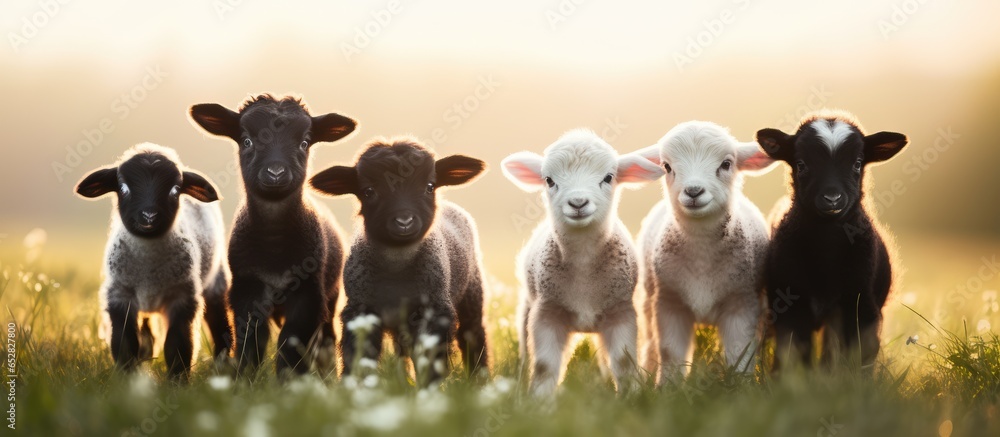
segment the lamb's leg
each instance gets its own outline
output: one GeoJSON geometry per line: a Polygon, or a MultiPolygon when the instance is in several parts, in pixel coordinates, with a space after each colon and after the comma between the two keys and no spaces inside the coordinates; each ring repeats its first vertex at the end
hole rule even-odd
{"type": "Polygon", "coordinates": [[[636,291],[637,299],[637,303],[636,307],[640,309],[639,318],[637,322],[639,330],[637,342],[639,348],[639,361],[643,368],[648,374],[655,375],[659,359],[656,337],[654,334],[654,309],[652,295],[652,291],[645,287],[652,287],[652,285],[648,285],[636,291]]]}
{"type": "Polygon", "coordinates": [[[670,300],[661,300],[655,308],[654,318],[656,323],[658,344],[660,360],[660,367],[657,379],[657,386],[661,386],[671,380],[676,381],[682,379],[689,374],[693,357],[694,335],[694,317],[690,310],[678,302],[670,300]]]}
{"type": "Polygon", "coordinates": [[[321,326],[325,320],[329,320],[328,311],[325,300],[319,285],[313,278],[306,278],[294,292],[289,292],[284,304],[285,314],[285,322],[279,334],[278,341],[278,349],[277,372],[279,376],[285,376],[285,371],[289,370],[297,374],[304,374],[308,372],[312,363],[310,356],[313,351],[310,346],[318,344],[319,337],[323,335],[321,326]]]}
{"type": "Polygon", "coordinates": [[[151,320],[149,317],[144,317],[138,334],[139,345],[137,357],[141,361],[151,360],[153,357],[153,351],[155,344],[155,340],[152,333],[151,320]]]}
{"type": "Polygon", "coordinates": [[[194,325],[199,322],[198,315],[201,309],[199,301],[192,292],[191,297],[175,303],[168,309],[168,327],[164,345],[164,354],[167,366],[167,370],[170,377],[177,380],[186,381],[190,373],[194,352],[194,325]]]}
{"type": "Polygon", "coordinates": [[[538,397],[550,397],[554,394],[563,370],[563,358],[570,332],[567,322],[567,316],[561,311],[549,309],[542,306],[532,308],[528,324],[529,334],[529,344],[532,365],[531,392],[538,397]]]}
{"type": "MultiPolygon", "coordinates": [[[[412,339],[413,347],[408,349],[412,352],[419,386],[426,387],[441,380],[448,375],[450,364],[448,356],[449,348],[455,337],[455,321],[457,317],[453,310],[442,305],[430,307],[429,311],[420,308],[416,313],[419,317],[409,317],[408,322],[408,332],[417,332],[417,337],[412,339]],[[420,365],[421,359],[426,359],[426,368],[420,365]]],[[[404,349],[408,348],[404,344],[404,349]]]]}
{"type": "Polygon", "coordinates": [[[217,359],[228,357],[232,349],[233,337],[233,329],[228,310],[228,305],[226,301],[226,295],[228,291],[228,285],[224,274],[220,272],[211,286],[206,288],[204,294],[205,307],[204,317],[212,337],[214,349],[213,356],[217,359]]]}
{"type": "Polygon", "coordinates": [[[845,351],[855,356],[860,355],[861,367],[869,375],[874,369],[874,363],[880,349],[881,308],[874,303],[870,295],[862,295],[859,300],[855,294],[854,302],[848,302],[843,305],[852,307],[851,311],[844,310],[845,314],[857,315],[843,322],[843,343],[845,351]]]}
{"type": "Polygon", "coordinates": [[[126,301],[109,301],[106,310],[108,312],[112,328],[111,339],[111,351],[113,359],[118,367],[127,371],[133,370],[138,364],[139,343],[137,317],[137,310],[136,306],[126,301]]]}
{"type": "Polygon", "coordinates": [[[268,287],[262,282],[251,276],[237,276],[233,278],[233,283],[229,298],[231,308],[233,313],[234,325],[236,333],[235,356],[240,373],[254,372],[259,366],[265,355],[270,336],[270,317],[274,307],[274,293],[267,293],[268,287]]]}
{"type": "Polygon", "coordinates": [[[786,361],[790,362],[794,365],[798,365],[808,367],[811,365],[811,359],[813,348],[813,334],[811,330],[807,329],[781,325],[775,325],[776,338],[774,364],[772,370],[776,372],[781,370],[784,366],[786,361]]]}
{"type": "Polygon", "coordinates": [[[636,356],[636,338],[637,334],[636,313],[631,301],[616,308],[612,308],[608,311],[602,321],[599,331],[603,353],[608,359],[617,390],[621,394],[627,394],[635,391],[640,385],[636,356]]]}
{"type": "Polygon", "coordinates": [[[375,314],[349,301],[341,313],[342,333],[340,348],[340,353],[343,363],[342,376],[351,375],[359,358],[367,358],[377,362],[381,354],[383,343],[383,327],[381,323],[371,327],[369,331],[361,333],[353,331],[347,327],[348,323],[361,316],[375,314]]]}
{"type": "Polygon", "coordinates": [[[526,369],[526,367],[530,362],[528,342],[529,332],[528,324],[531,311],[531,305],[527,298],[522,296],[518,304],[516,318],[518,339],[519,359],[522,370],[526,369]]]}
{"type": "Polygon", "coordinates": [[[727,365],[734,368],[739,372],[748,373],[753,372],[755,358],[758,350],[759,342],[761,305],[759,301],[749,296],[745,299],[735,299],[727,305],[726,310],[721,316],[718,327],[724,349],[727,365]]]}
{"type": "Polygon", "coordinates": [[[482,284],[477,280],[466,292],[465,297],[457,309],[458,323],[457,338],[464,362],[467,367],[469,375],[474,375],[481,370],[488,375],[489,371],[489,365],[488,348],[485,329],[483,325],[483,300],[484,294],[482,284]]]}

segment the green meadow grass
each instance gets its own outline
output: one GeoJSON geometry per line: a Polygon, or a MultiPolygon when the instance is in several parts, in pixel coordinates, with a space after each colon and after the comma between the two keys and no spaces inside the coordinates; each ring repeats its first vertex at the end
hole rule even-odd
{"type": "Polygon", "coordinates": [[[487,311],[493,361],[490,381],[472,381],[457,371],[438,388],[418,391],[401,360],[385,356],[374,376],[346,380],[310,376],[282,384],[273,376],[273,347],[271,364],[252,378],[235,381],[216,372],[206,351],[211,350],[204,332],[198,364],[188,385],[177,385],[166,379],[163,358],[155,359],[133,375],[116,371],[106,345],[99,337],[98,275],[64,267],[3,264],[0,301],[14,328],[17,361],[16,396],[16,433],[51,436],[74,435],[249,435],[446,435],[489,436],[558,435],[683,436],[975,436],[1000,435],[1000,339],[982,324],[998,326],[995,291],[968,305],[966,314],[941,326],[898,301],[888,306],[882,357],[873,376],[865,376],[848,362],[828,371],[790,370],[776,378],[759,368],[751,378],[737,374],[724,367],[713,329],[699,329],[696,362],[687,381],[655,390],[650,383],[635,396],[618,398],[609,379],[602,378],[591,342],[585,340],[577,346],[555,404],[543,403],[525,395],[525,381],[520,375],[513,318],[516,290],[494,279],[487,311]]]}

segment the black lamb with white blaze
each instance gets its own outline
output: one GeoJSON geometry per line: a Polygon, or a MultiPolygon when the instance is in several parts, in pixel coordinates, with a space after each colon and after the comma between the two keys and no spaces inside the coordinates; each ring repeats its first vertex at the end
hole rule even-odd
{"type": "Polygon", "coordinates": [[[826,112],[805,118],[793,136],[776,129],[762,129],[757,134],[757,141],[771,157],[788,163],[792,170],[792,199],[789,209],[775,226],[769,251],[765,275],[769,307],[777,340],[775,368],[779,368],[779,360],[789,357],[810,365],[814,331],[823,330],[823,363],[830,363],[838,352],[859,354],[862,366],[870,372],[880,347],[881,312],[893,283],[891,255],[877,224],[863,205],[863,181],[867,165],[885,161],[896,155],[908,142],[906,136],[892,132],[880,132],[866,136],[851,114],[826,112]]]}
{"type": "Polygon", "coordinates": [[[110,322],[112,356],[119,367],[130,370],[142,360],[151,358],[154,341],[148,322],[149,314],[158,313],[164,316],[168,325],[163,348],[169,374],[174,378],[187,379],[197,344],[195,339],[203,312],[213,338],[216,358],[228,356],[232,343],[232,331],[225,301],[230,279],[224,251],[224,227],[216,189],[200,174],[183,168],[174,150],[145,142],[128,150],[116,166],[94,170],[77,185],[76,192],[86,198],[96,198],[114,192],[117,212],[112,214],[111,225],[104,261],[104,282],[101,289],[101,302],[110,322]]]}
{"type": "Polygon", "coordinates": [[[301,375],[314,366],[326,371],[332,367],[335,341],[332,320],[340,285],[344,253],[338,228],[326,208],[319,208],[304,191],[310,148],[314,143],[336,141],[355,131],[355,120],[333,113],[312,117],[299,99],[288,97],[279,99],[266,94],[246,100],[237,113],[217,104],[197,104],[189,111],[193,120],[210,133],[230,138],[237,144],[245,197],[236,213],[229,246],[229,259],[233,272],[233,284],[230,299],[236,330],[236,358],[241,371],[253,370],[258,367],[265,354],[271,328],[269,319],[273,319],[281,328],[278,340],[277,373],[282,376],[288,368],[301,375]]]}
{"type": "Polygon", "coordinates": [[[457,154],[436,160],[431,152],[414,140],[373,141],[359,157],[354,167],[335,166],[318,173],[310,181],[315,189],[331,195],[354,194],[360,201],[364,230],[356,235],[345,269],[345,289],[347,302],[340,318],[345,327],[341,347],[345,375],[350,374],[359,350],[358,337],[347,324],[359,316],[376,315],[380,320],[360,348],[364,357],[377,360],[381,352],[383,332],[391,334],[404,355],[412,357],[423,348],[428,355],[414,362],[422,384],[430,384],[446,374],[448,349],[456,338],[470,373],[480,369],[488,370],[487,344],[483,321],[484,290],[477,232],[473,219],[458,205],[437,199],[437,187],[465,184],[485,171],[485,162],[457,154]]]}

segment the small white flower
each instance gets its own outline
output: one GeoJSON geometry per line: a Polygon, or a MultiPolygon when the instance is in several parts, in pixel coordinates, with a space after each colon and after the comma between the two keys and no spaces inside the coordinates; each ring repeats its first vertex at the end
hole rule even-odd
{"type": "Polygon", "coordinates": [[[493,384],[500,393],[508,393],[513,389],[514,385],[514,381],[511,379],[506,377],[500,376],[495,380],[493,384]]]}
{"type": "Polygon", "coordinates": [[[363,369],[373,369],[371,370],[377,369],[379,363],[375,360],[370,358],[363,357],[359,359],[358,366],[363,369]]]}
{"type": "Polygon", "coordinates": [[[980,334],[985,333],[991,330],[991,324],[989,320],[985,319],[982,319],[978,321],[977,326],[977,330],[980,334]]]}
{"type": "Polygon", "coordinates": [[[346,375],[342,380],[344,386],[348,389],[353,390],[358,388],[358,379],[353,375],[346,375]]]}
{"type": "Polygon", "coordinates": [[[439,391],[433,389],[425,388],[417,392],[417,401],[415,405],[415,411],[420,419],[428,423],[433,423],[438,421],[447,411],[449,407],[449,401],[447,397],[439,391]]]}
{"type": "Polygon", "coordinates": [[[359,426],[385,432],[396,430],[401,425],[407,414],[407,408],[405,402],[399,398],[392,398],[383,403],[361,410],[356,411],[352,417],[354,422],[359,426]]]}
{"type": "Polygon", "coordinates": [[[268,437],[271,435],[268,422],[275,414],[273,405],[258,405],[250,408],[247,415],[248,418],[245,425],[244,434],[247,437],[268,437]]]}
{"type": "Polygon", "coordinates": [[[143,372],[136,372],[131,378],[129,386],[131,396],[139,398],[147,398],[153,396],[155,389],[155,384],[152,378],[147,374],[143,372]]]}
{"type": "Polygon", "coordinates": [[[376,375],[372,374],[367,376],[363,379],[362,383],[365,387],[369,388],[373,388],[377,386],[379,381],[379,379],[376,375]]]}
{"type": "Polygon", "coordinates": [[[379,317],[373,314],[364,314],[356,317],[352,320],[348,322],[346,326],[349,331],[358,333],[369,332],[376,326],[380,324],[380,321],[379,317]]]}
{"type": "Polygon", "coordinates": [[[293,347],[297,347],[301,345],[301,343],[298,337],[293,336],[288,339],[288,344],[293,347]]]}
{"type": "Polygon", "coordinates": [[[437,335],[421,334],[419,338],[420,345],[426,350],[432,349],[438,345],[440,341],[439,337],[437,335]]]}
{"type": "Polygon", "coordinates": [[[416,363],[416,367],[418,371],[425,369],[429,366],[430,362],[430,360],[425,356],[422,355],[417,358],[416,363]]]}
{"type": "Polygon", "coordinates": [[[446,369],[445,363],[443,359],[439,359],[434,361],[434,369],[437,373],[441,374],[445,373],[446,369]]]}
{"type": "Polygon", "coordinates": [[[906,340],[906,345],[915,344],[919,343],[919,335],[915,334],[911,336],[906,340]]]}
{"type": "Polygon", "coordinates": [[[231,380],[228,376],[222,375],[218,375],[209,377],[207,381],[210,387],[215,390],[219,391],[228,390],[231,386],[231,380]]]}
{"type": "Polygon", "coordinates": [[[217,430],[218,426],[218,420],[217,416],[213,413],[209,411],[201,411],[196,415],[195,419],[198,426],[200,428],[207,431],[213,431],[217,430]]]}

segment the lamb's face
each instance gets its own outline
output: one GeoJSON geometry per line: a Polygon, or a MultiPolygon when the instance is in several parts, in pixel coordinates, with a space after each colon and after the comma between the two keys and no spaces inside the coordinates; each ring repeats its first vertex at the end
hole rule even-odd
{"type": "Polygon", "coordinates": [[[613,209],[616,193],[617,155],[610,146],[602,147],[585,143],[557,144],[546,151],[542,171],[551,218],[564,225],[573,228],[583,228],[595,223],[603,223],[613,209]]]}
{"type": "Polygon", "coordinates": [[[340,140],[355,130],[356,124],[355,120],[333,113],[312,117],[299,99],[288,97],[279,99],[267,94],[252,98],[244,103],[238,113],[217,104],[199,104],[191,107],[190,115],[197,124],[212,134],[230,137],[237,143],[244,186],[249,196],[265,200],[281,200],[301,190],[305,179],[310,148],[314,143],[340,140]]]}
{"type": "Polygon", "coordinates": [[[796,196],[811,204],[818,214],[834,218],[847,214],[861,198],[861,183],[864,171],[863,137],[857,128],[839,120],[820,119],[803,126],[795,143],[795,163],[793,167],[793,186],[796,196]]]}
{"type": "Polygon", "coordinates": [[[433,224],[436,209],[435,160],[426,150],[400,148],[396,150],[387,149],[360,159],[356,166],[361,205],[361,212],[368,237],[388,245],[407,245],[422,239],[433,224]]]}
{"type": "Polygon", "coordinates": [[[282,105],[270,103],[258,103],[244,110],[240,118],[241,135],[239,143],[239,158],[246,190],[251,194],[267,199],[280,199],[299,189],[304,183],[309,154],[309,146],[313,142],[310,134],[311,120],[307,113],[297,105],[282,105]]]}
{"type": "Polygon", "coordinates": [[[176,217],[179,207],[179,198],[182,181],[182,173],[175,163],[163,155],[156,153],[144,153],[135,156],[122,163],[118,169],[118,209],[122,223],[129,232],[140,237],[155,237],[165,234],[171,227],[176,217]]]}
{"type": "Polygon", "coordinates": [[[577,130],[566,134],[546,149],[544,157],[531,152],[521,152],[510,155],[502,163],[505,176],[526,191],[545,190],[550,218],[559,225],[571,228],[584,228],[605,222],[614,212],[616,201],[616,188],[621,184],[632,184],[648,182],[659,178],[663,173],[657,164],[658,158],[647,157],[639,153],[626,154],[619,157],[613,148],[591,131],[577,130]]]}
{"type": "Polygon", "coordinates": [[[665,180],[666,191],[675,210],[688,216],[697,218],[716,215],[729,209],[732,191],[739,188],[740,178],[737,167],[739,143],[722,128],[711,123],[691,122],[677,126],[660,141],[660,158],[666,174],[665,180]]]}
{"type": "Polygon", "coordinates": [[[390,143],[378,141],[372,143],[360,156],[355,167],[337,166],[329,168],[315,175],[310,181],[311,185],[319,191],[333,195],[354,194],[361,203],[360,213],[364,222],[365,235],[372,241],[389,246],[407,246],[422,240],[432,227],[436,213],[437,188],[445,186],[460,185],[472,180],[485,171],[485,162],[460,155],[453,155],[436,161],[430,151],[415,141],[401,139],[390,143]]]}
{"type": "Polygon", "coordinates": [[[211,202],[219,199],[216,189],[206,178],[192,171],[184,171],[178,166],[176,153],[171,149],[145,143],[129,151],[119,166],[99,169],[88,174],[76,187],[76,193],[87,198],[96,198],[114,192],[117,197],[117,209],[122,223],[129,233],[144,238],[153,238],[161,236],[170,230],[177,216],[180,205],[179,195],[184,194],[203,202],[211,202]]]}
{"type": "Polygon", "coordinates": [[[804,207],[822,217],[836,219],[843,217],[859,207],[862,194],[864,172],[867,164],[888,160],[901,150],[908,142],[904,135],[892,132],[881,132],[865,137],[856,124],[846,118],[832,117],[809,117],[799,128],[795,135],[788,135],[776,129],[763,129],[756,135],[764,148],[772,157],[788,162],[791,167],[795,204],[804,207]]]}

